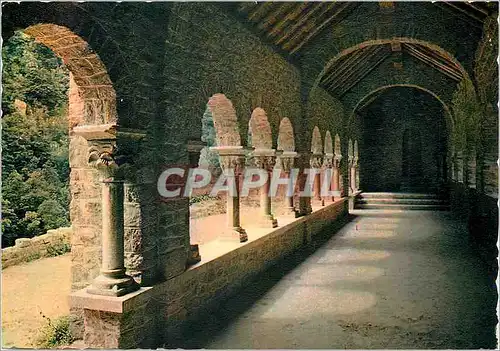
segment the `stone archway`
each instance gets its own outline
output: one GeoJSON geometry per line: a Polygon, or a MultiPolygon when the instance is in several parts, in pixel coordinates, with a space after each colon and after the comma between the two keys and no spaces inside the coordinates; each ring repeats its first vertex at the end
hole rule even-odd
{"type": "Polygon", "coordinates": [[[102,224],[101,219],[101,191],[97,171],[89,166],[89,150],[91,146],[87,138],[97,140],[101,138],[111,139],[116,138],[116,130],[118,118],[116,108],[116,94],[106,68],[96,52],[91,49],[86,41],[66,27],[54,24],[41,23],[27,27],[23,33],[33,38],[37,42],[48,47],[61,59],[70,72],[68,96],[68,113],[70,140],[69,150],[71,203],[70,208],[70,217],[73,229],[72,244],[72,289],[77,290],[88,285],[91,280],[99,274],[102,224]],[[77,130],[89,126],[96,126],[90,134],[81,135],[77,130]]]}

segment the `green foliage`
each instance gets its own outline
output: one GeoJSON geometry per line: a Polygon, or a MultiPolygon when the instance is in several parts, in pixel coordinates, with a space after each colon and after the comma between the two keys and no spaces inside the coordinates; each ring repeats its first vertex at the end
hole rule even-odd
{"type": "Polygon", "coordinates": [[[68,345],[72,343],[74,339],[71,333],[70,327],[69,316],[64,316],[59,318],[53,321],[49,318],[43,315],[41,316],[47,320],[47,325],[43,327],[40,331],[36,341],[36,346],[39,348],[53,348],[64,345],[68,345]]]}
{"type": "Polygon", "coordinates": [[[32,106],[46,106],[50,111],[54,111],[63,106],[67,98],[66,95],[69,78],[68,70],[62,64],[61,60],[54,55],[50,49],[38,43],[18,30],[9,40],[5,45],[2,52],[3,68],[3,83],[2,106],[7,109],[8,113],[14,111],[13,103],[15,99],[21,100],[32,106]]]}
{"type": "Polygon", "coordinates": [[[201,150],[200,155],[200,165],[207,165],[215,168],[219,168],[220,166],[218,155],[217,153],[210,150],[209,148],[217,145],[216,134],[213,117],[208,105],[202,118],[202,135],[201,140],[206,143],[206,146],[201,150]]]}
{"type": "Polygon", "coordinates": [[[71,245],[66,242],[62,241],[47,247],[47,254],[49,257],[53,257],[65,254],[66,253],[71,251],[71,245]]]}
{"type": "Polygon", "coordinates": [[[483,109],[477,98],[474,87],[471,82],[465,79],[460,82],[456,91],[455,91],[452,102],[455,119],[455,129],[453,137],[455,147],[459,150],[465,150],[467,143],[475,144],[476,141],[479,135],[480,121],[483,113],[483,109]]]}
{"type": "Polygon", "coordinates": [[[198,203],[211,200],[216,200],[220,199],[216,196],[211,196],[207,194],[202,195],[189,198],[189,204],[191,205],[195,203],[198,203]]]}
{"type": "Polygon", "coordinates": [[[2,247],[13,245],[16,238],[31,237],[45,233],[49,229],[54,229],[69,224],[68,212],[69,200],[68,124],[66,114],[68,76],[66,70],[59,66],[60,62],[49,49],[36,43],[20,33],[16,33],[5,45],[3,53],[3,105],[9,113],[5,115],[2,120],[2,247]],[[13,102],[15,98],[28,102],[29,108],[26,115],[21,111],[16,111],[13,102]]]}

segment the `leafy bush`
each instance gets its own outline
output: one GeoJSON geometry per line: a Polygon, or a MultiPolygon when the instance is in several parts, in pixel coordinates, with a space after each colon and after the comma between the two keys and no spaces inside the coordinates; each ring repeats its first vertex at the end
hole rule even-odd
{"type": "Polygon", "coordinates": [[[70,330],[70,326],[69,317],[67,316],[60,317],[53,321],[49,318],[43,315],[41,316],[47,320],[47,325],[41,328],[39,334],[35,343],[37,347],[42,348],[54,348],[59,346],[71,344],[74,340],[70,330]]]}
{"type": "Polygon", "coordinates": [[[216,196],[211,196],[207,194],[202,195],[189,198],[189,204],[191,205],[195,203],[199,203],[205,201],[213,200],[217,200],[220,199],[216,196]]]}

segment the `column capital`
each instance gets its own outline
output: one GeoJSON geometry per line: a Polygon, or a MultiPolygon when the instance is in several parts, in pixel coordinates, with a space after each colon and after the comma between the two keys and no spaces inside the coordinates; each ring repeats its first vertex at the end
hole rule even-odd
{"type": "Polygon", "coordinates": [[[272,170],[276,163],[276,153],[274,149],[256,149],[252,152],[252,156],[254,159],[255,165],[259,168],[269,171],[273,171],[272,170]]]}
{"type": "Polygon", "coordinates": [[[89,141],[90,145],[88,152],[88,164],[92,167],[98,170],[100,175],[102,179],[113,179],[116,175],[118,169],[118,165],[115,159],[117,149],[115,140],[101,140],[97,141],[93,140],[94,141],[89,141]]]}
{"type": "Polygon", "coordinates": [[[310,166],[317,169],[321,168],[323,163],[323,156],[325,155],[318,153],[312,153],[310,157],[310,166]]]}
{"type": "Polygon", "coordinates": [[[245,158],[247,151],[241,146],[218,146],[216,147],[210,147],[210,150],[218,152],[221,166],[223,171],[226,172],[230,169],[234,169],[234,173],[238,174],[242,173],[244,166],[245,162],[245,158]]]}
{"type": "Polygon", "coordinates": [[[323,167],[326,168],[332,168],[333,166],[334,154],[326,153],[325,154],[323,158],[323,167]]]}

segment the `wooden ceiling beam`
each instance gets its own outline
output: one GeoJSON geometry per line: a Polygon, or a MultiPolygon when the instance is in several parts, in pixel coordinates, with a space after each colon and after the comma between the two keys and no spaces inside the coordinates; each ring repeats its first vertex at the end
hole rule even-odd
{"type": "MultiPolygon", "coordinates": [[[[459,80],[462,79],[462,72],[456,67],[454,63],[448,60],[445,60],[445,62],[439,61],[441,60],[436,60],[433,56],[433,52],[429,50],[423,51],[425,52],[420,51],[417,47],[410,44],[406,44],[405,47],[409,50],[421,55],[425,57],[432,63],[436,66],[440,68],[442,68],[448,71],[459,78],[459,80]]],[[[444,57],[440,56],[438,57],[442,58],[444,57]]]]}
{"type": "Polygon", "coordinates": [[[477,11],[482,13],[486,18],[489,14],[488,10],[485,9],[480,7],[481,6],[476,6],[476,3],[472,2],[468,2],[465,4],[469,6],[470,7],[471,7],[477,11]]]}
{"type": "MultiPolygon", "coordinates": [[[[329,23],[335,19],[345,10],[350,7],[351,7],[352,4],[348,2],[342,4],[340,8],[332,15],[329,16],[321,25],[317,26],[315,30],[307,36],[307,37],[291,50],[290,54],[294,54],[296,52],[316,35],[326,27],[329,23]]],[[[357,3],[353,5],[357,6],[357,3]]]]}
{"type": "Polygon", "coordinates": [[[338,78],[328,87],[332,88],[335,85],[341,88],[343,84],[347,84],[349,80],[354,76],[355,77],[358,72],[365,66],[369,66],[371,59],[375,57],[383,48],[379,46],[372,46],[369,51],[364,50],[364,55],[356,62],[351,63],[338,78]],[[368,63],[368,65],[365,64],[368,63]]]}
{"type": "Polygon", "coordinates": [[[262,20],[259,24],[258,26],[259,30],[266,31],[270,28],[277,22],[279,21],[280,17],[288,11],[291,7],[295,6],[295,3],[291,2],[293,3],[274,3],[276,4],[280,4],[278,8],[275,10],[269,12],[262,20]]]}
{"type": "Polygon", "coordinates": [[[437,6],[443,10],[447,12],[452,14],[453,16],[457,17],[466,22],[477,28],[482,29],[482,25],[473,20],[468,16],[451,8],[447,3],[443,2],[436,2],[437,6]]]}
{"type": "Polygon", "coordinates": [[[308,4],[306,3],[292,3],[295,7],[295,9],[287,14],[267,35],[269,37],[273,37],[280,33],[284,31],[284,29],[288,28],[293,21],[294,19],[298,18],[303,11],[304,11],[308,4]]]}
{"type": "Polygon", "coordinates": [[[254,22],[258,22],[263,18],[268,15],[271,10],[274,3],[270,2],[265,2],[265,3],[257,5],[257,6],[252,12],[248,14],[248,18],[249,20],[254,22]]]}
{"type": "Polygon", "coordinates": [[[339,97],[344,95],[346,93],[356,85],[364,78],[376,68],[391,55],[390,51],[383,50],[381,47],[380,49],[375,57],[376,61],[371,63],[371,64],[366,66],[365,70],[360,70],[357,76],[350,84],[347,84],[341,89],[339,97]]]}
{"type": "Polygon", "coordinates": [[[364,52],[363,54],[364,49],[359,49],[350,54],[348,54],[346,58],[343,60],[341,59],[337,61],[335,65],[335,69],[331,69],[330,72],[327,77],[324,78],[322,84],[327,84],[333,79],[337,78],[342,72],[344,70],[348,69],[348,67],[360,57],[363,56],[364,52]]]}
{"type": "Polygon", "coordinates": [[[450,67],[439,62],[425,54],[410,46],[407,46],[407,52],[416,58],[429,65],[440,70],[440,71],[456,81],[460,81],[462,79],[462,75],[458,73],[454,70],[450,68],[450,67]]]}
{"type": "Polygon", "coordinates": [[[335,2],[328,2],[324,8],[323,8],[319,14],[312,18],[312,20],[302,26],[297,30],[296,35],[292,39],[288,41],[287,45],[288,49],[293,49],[294,45],[298,42],[303,38],[308,36],[310,33],[314,32],[317,27],[319,22],[326,16],[327,16],[329,11],[337,6],[335,2]]]}
{"type": "Polygon", "coordinates": [[[456,5],[452,2],[446,2],[444,3],[458,11],[459,11],[473,19],[481,23],[483,23],[483,20],[479,18],[467,11],[461,8],[457,5],[456,5]]]}
{"type": "Polygon", "coordinates": [[[306,4],[314,8],[312,8],[308,11],[283,37],[279,40],[278,40],[277,44],[280,44],[291,36],[293,36],[294,32],[298,29],[316,12],[321,8],[323,7],[324,3],[320,2],[317,3],[313,3],[315,4],[313,5],[306,4]]]}

